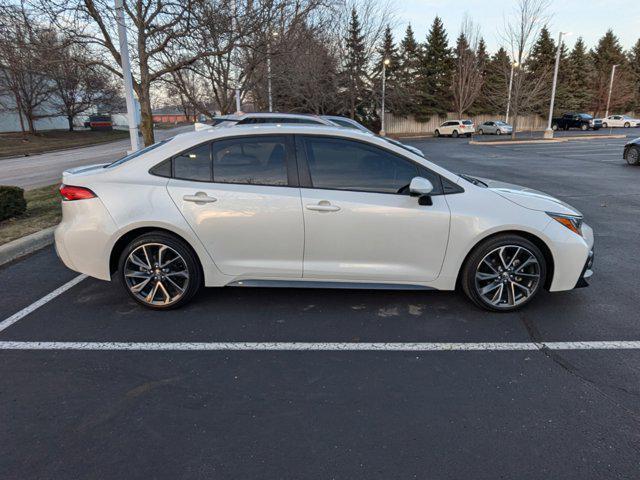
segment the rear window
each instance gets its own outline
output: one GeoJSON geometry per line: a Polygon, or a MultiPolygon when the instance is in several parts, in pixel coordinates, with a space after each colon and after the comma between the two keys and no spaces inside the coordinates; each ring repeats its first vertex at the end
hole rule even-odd
{"type": "Polygon", "coordinates": [[[470,120],[464,120],[462,123],[465,125],[471,125],[474,123],[470,120]]]}
{"type": "Polygon", "coordinates": [[[110,164],[105,166],[105,168],[109,168],[118,166],[140,156],[153,150],[168,142],[171,139],[167,139],[149,146],[137,151],[127,155],[115,161],[110,164]]]}

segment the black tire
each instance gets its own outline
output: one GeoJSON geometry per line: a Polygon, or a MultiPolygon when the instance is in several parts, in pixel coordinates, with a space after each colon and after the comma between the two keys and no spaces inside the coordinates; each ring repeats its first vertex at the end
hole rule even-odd
{"type": "MultiPolygon", "coordinates": [[[[145,234],[136,238],[125,247],[118,262],[118,278],[125,291],[138,303],[152,309],[163,310],[178,308],[189,302],[202,286],[203,282],[203,276],[201,266],[196,256],[185,242],[179,238],[170,234],[158,231],[145,234]],[[176,291],[175,300],[162,304],[148,302],[133,292],[125,274],[125,268],[131,253],[143,246],[147,246],[157,248],[158,245],[169,247],[169,251],[173,250],[180,258],[171,264],[187,272],[188,276],[182,285],[184,289],[181,293],[176,287],[172,287],[167,284],[171,289],[166,291],[176,291]]],[[[154,278],[147,283],[151,286],[161,282],[154,278]]],[[[154,262],[153,253],[146,263],[150,264],[154,262]]],[[[156,274],[160,273],[156,265],[156,274]]],[[[152,264],[149,270],[153,270],[154,266],[152,264]]],[[[152,278],[154,273],[148,272],[152,278]]],[[[144,295],[144,288],[140,294],[144,295]]],[[[150,298],[152,302],[156,296],[150,298]]],[[[168,272],[167,276],[172,275],[168,272]]]]}
{"type": "Polygon", "coordinates": [[[497,135],[501,135],[502,133],[500,129],[497,129],[495,133],[497,135]]]}
{"type": "Polygon", "coordinates": [[[483,129],[479,129],[478,132],[479,135],[483,135],[484,134],[483,129]]]}
{"type": "Polygon", "coordinates": [[[552,126],[552,130],[555,131],[557,131],[559,128],[557,124],[553,124],[552,126]]]}
{"type": "Polygon", "coordinates": [[[454,130],[452,133],[452,137],[454,138],[458,138],[459,134],[457,130],[454,130]]]}
{"type": "Polygon", "coordinates": [[[440,137],[440,133],[438,129],[437,128],[434,132],[434,136],[436,137],[440,137]]]}
{"type": "Polygon", "coordinates": [[[630,124],[631,123],[627,122],[624,124],[624,128],[630,128],[630,124]]]}
{"type": "Polygon", "coordinates": [[[584,124],[583,123],[580,127],[581,130],[583,131],[587,131],[589,129],[588,125],[584,124]]]}
{"type": "Polygon", "coordinates": [[[605,121],[602,125],[602,127],[606,129],[607,127],[608,129],[608,125],[605,121]]]}
{"type": "MultiPolygon", "coordinates": [[[[539,292],[544,286],[546,279],[547,265],[543,254],[537,246],[525,238],[515,234],[501,234],[485,240],[475,247],[469,255],[461,271],[460,284],[467,297],[477,306],[483,309],[496,312],[512,312],[528,304],[539,292]],[[521,247],[533,256],[537,262],[539,276],[529,295],[525,296],[522,290],[517,291],[526,298],[519,299],[517,304],[511,305],[498,305],[491,303],[481,295],[476,275],[485,257],[501,247],[511,248],[511,251],[516,251],[511,247],[521,247]]],[[[501,283],[497,280],[486,280],[490,282],[501,283]]],[[[512,259],[519,255],[515,254],[512,259]]]]}
{"type": "Polygon", "coordinates": [[[640,147],[634,146],[632,146],[627,150],[625,158],[628,164],[631,165],[636,166],[640,164],[640,147]]]}

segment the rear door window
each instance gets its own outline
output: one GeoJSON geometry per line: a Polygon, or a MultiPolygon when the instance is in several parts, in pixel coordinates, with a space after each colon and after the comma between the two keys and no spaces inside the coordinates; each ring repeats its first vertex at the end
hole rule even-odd
{"type": "Polygon", "coordinates": [[[173,158],[173,176],[178,179],[210,182],[212,178],[210,148],[210,144],[206,143],[181,153],[173,158]]]}
{"type": "Polygon", "coordinates": [[[226,183],[275,186],[288,186],[287,165],[287,141],[285,136],[255,136],[257,137],[233,138],[217,141],[212,144],[213,168],[213,181],[217,183],[226,183]]]}

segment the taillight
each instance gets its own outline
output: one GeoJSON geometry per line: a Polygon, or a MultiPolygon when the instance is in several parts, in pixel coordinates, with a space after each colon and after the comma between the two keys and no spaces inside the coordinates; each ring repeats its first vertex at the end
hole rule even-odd
{"type": "Polygon", "coordinates": [[[71,186],[62,184],[59,191],[64,200],[70,201],[86,199],[95,198],[96,196],[94,192],[87,188],[83,187],[75,186],[71,186]]]}

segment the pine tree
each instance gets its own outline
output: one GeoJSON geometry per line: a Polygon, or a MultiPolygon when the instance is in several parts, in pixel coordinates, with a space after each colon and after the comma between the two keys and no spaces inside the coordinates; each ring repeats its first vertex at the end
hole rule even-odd
{"type": "Polygon", "coordinates": [[[418,78],[418,70],[420,66],[420,47],[417,42],[413,31],[410,24],[406,30],[405,35],[400,44],[398,58],[399,67],[395,74],[396,97],[393,105],[393,109],[406,114],[416,114],[418,110],[416,101],[417,97],[416,93],[419,89],[418,78]]]}
{"type": "Polygon", "coordinates": [[[640,112],[640,38],[635,44],[630,51],[628,56],[630,72],[631,72],[634,85],[634,96],[632,108],[635,113],[640,112]]]}
{"type": "Polygon", "coordinates": [[[527,67],[534,75],[545,75],[551,77],[554,69],[556,53],[556,45],[550,34],[548,29],[545,25],[540,31],[538,38],[527,61],[527,67]]]}
{"type": "Polygon", "coordinates": [[[579,112],[588,110],[591,101],[592,93],[591,89],[593,73],[584,41],[581,36],[577,40],[572,50],[567,59],[566,78],[567,89],[569,93],[566,98],[565,102],[558,105],[567,111],[575,111],[579,112]]]}
{"type": "Polygon", "coordinates": [[[451,87],[451,82],[453,71],[452,51],[449,47],[447,35],[441,19],[436,17],[429,31],[424,47],[419,69],[419,92],[417,120],[427,120],[434,114],[442,115],[447,113],[452,100],[451,87]]]}
{"type": "Polygon", "coordinates": [[[470,113],[474,114],[485,113],[492,113],[492,109],[488,100],[487,83],[489,73],[491,58],[487,51],[486,43],[483,38],[480,38],[478,42],[477,53],[476,51],[478,66],[482,74],[483,82],[479,96],[474,105],[470,110],[470,113]]]}
{"type": "Polygon", "coordinates": [[[397,48],[395,45],[392,32],[390,26],[386,26],[382,42],[380,46],[377,50],[378,58],[376,63],[375,72],[377,74],[381,72],[383,63],[386,58],[390,61],[386,68],[387,79],[391,78],[399,68],[399,61],[397,48]]]}
{"type": "Polygon", "coordinates": [[[366,63],[364,37],[356,9],[354,8],[351,13],[347,36],[345,39],[346,53],[346,59],[343,72],[344,81],[344,85],[346,89],[347,107],[351,119],[355,119],[357,115],[361,119],[364,115],[364,108],[366,92],[366,63]]]}
{"type": "Polygon", "coordinates": [[[618,39],[611,30],[608,30],[591,52],[590,56],[594,72],[594,91],[591,108],[595,115],[605,114],[606,110],[610,80],[613,65],[617,65],[614,80],[609,113],[626,110],[631,104],[633,100],[633,82],[625,54],[618,39]]]}
{"type": "Polygon", "coordinates": [[[508,97],[510,70],[511,72],[511,60],[505,48],[501,47],[491,58],[487,66],[483,92],[483,98],[487,106],[485,113],[506,113],[506,108],[508,97]]]}

